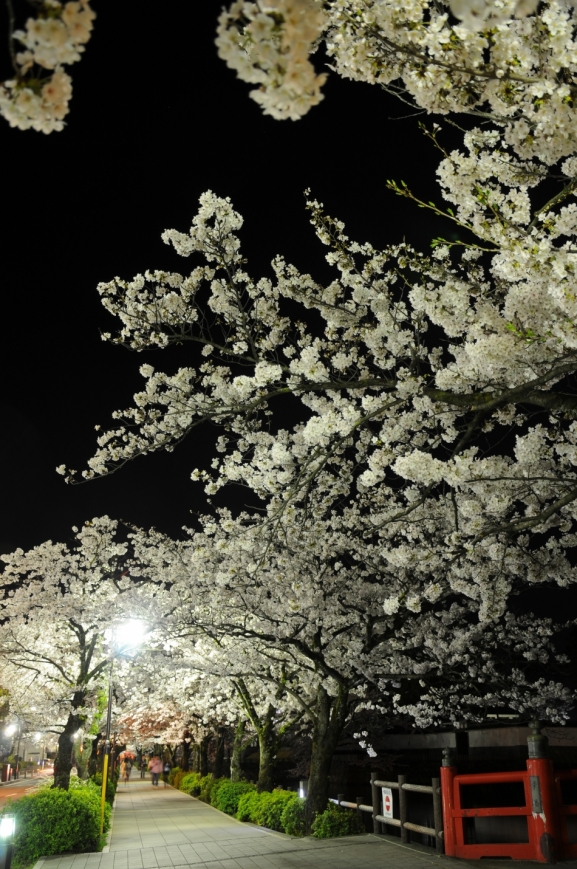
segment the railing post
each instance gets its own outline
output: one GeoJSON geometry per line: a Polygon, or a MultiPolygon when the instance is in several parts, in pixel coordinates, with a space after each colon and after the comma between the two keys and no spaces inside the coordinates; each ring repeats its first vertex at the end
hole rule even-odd
{"type": "Polygon", "coordinates": [[[339,806],[344,799],[345,795],[344,793],[340,793],[342,794],[337,794],[337,802],[339,806]]]}
{"type": "Polygon", "coordinates": [[[547,759],[547,739],[541,735],[539,723],[535,721],[531,723],[531,733],[528,739],[529,758],[527,762],[527,768],[529,775],[532,815],[528,819],[533,826],[536,849],[535,859],[541,863],[555,864],[557,860],[557,850],[561,841],[559,819],[559,814],[553,767],[551,760],[547,759]]]}
{"type": "Polygon", "coordinates": [[[380,823],[375,819],[380,813],[380,791],[378,787],[375,783],[377,779],[377,775],[374,771],[371,775],[371,785],[372,803],[373,811],[372,815],[373,821],[373,834],[380,834],[380,823]]]}
{"type": "Polygon", "coordinates": [[[440,778],[432,778],[432,789],[435,838],[435,844],[437,854],[444,854],[443,840],[442,836],[443,828],[442,803],[440,789],[440,778]]]}
{"type": "Polygon", "coordinates": [[[400,824],[401,842],[407,845],[410,841],[409,832],[404,825],[408,819],[407,804],[407,792],[402,788],[406,781],[406,777],[403,775],[399,775],[398,777],[400,816],[400,824]]]}
{"type": "Polygon", "coordinates": [[[362,815],[360,807],[362,803],[362,796],[356,796],[356,807],[357,817],[360,822],[361,818],[361,814],[362,815]]]}
{"type": "Polygon", "coordinates": [[[441,793],[442,799],[443,831],[444,835],[443,839],[445,855],[453,857],[456,855],[456,840],[453,814],[454,804],[454,779],[458,768],[451,766],[452,760],[450,749],[443,749],[443,755],[442,766],[440,770],[441,793]]]}

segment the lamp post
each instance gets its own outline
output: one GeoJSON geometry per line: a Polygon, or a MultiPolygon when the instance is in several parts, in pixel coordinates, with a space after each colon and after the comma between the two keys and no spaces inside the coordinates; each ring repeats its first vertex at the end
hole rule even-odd
{"type": "Polygon", "coordinates": [[[5,732],[7,735],[11,736],[17,731],[18,734],[16,752],[16,764],[14,773],[13,778],[17,780],[19,777],[19,755],[21,735],[21,724],[20,719],[17,719],[17,724],[13,724],[8,727],[5,732]]]}
{"type": "Polygon", "coordinates": [[[106,635],[111,647],[111,653],[109,677],[108,705],[107,714],[102,779],[100,835],[103,836],[107,784],[111,744],[110,737],[112,710],[113,686],[113,667],[115,658],[123,656],[132,657],[143,641],[147,632],[147,627],[141,620],[130,620],[108,631],[106,635]]]}

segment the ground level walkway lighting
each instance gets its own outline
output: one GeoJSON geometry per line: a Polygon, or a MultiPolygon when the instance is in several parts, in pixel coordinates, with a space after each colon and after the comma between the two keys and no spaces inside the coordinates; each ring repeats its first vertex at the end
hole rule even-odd
{"type": "Polygon", "coordinates": [[[106,631],[105,636],[110,648],[110,660],[108,702],[102,775],[101,808],[100,835],[103,836],[104,824],[104,819],[111,743],[110,738],[113,692],[113,667],[115,659],[119,657],[133,657],[144,640],[148,630],[146,623],[140,620],[131,619],[116,626],[106,631]]]}
{"type": "Polygon", "coordinates": [[[0,817],[0,869],[10,869],[11,865],[13,849],[13,843],[15,831],[15,816],[11,814],[7,814],[0,817]]]}

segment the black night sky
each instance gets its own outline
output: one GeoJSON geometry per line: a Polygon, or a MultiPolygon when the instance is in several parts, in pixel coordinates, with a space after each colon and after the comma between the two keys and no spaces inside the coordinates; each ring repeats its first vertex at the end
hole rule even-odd
{"type": "MultiPolygon", "coordinates": [[[[181,259],[160,240],[164,228],[188,229],[200,194],[207,188],[230,198],[245,219],[242,237],[249,270],[257,277],[271,273],[269,262],[277,252],[321,280],[330,275],[304,209],[303,190],[308,186],[333,215],[345,221],[350,236],[379,245],[406,239],[426,249],[437,230],[417,209],[385,190],[386,179],[408,180],[427,199],[439,194],[433,178],[438,157],[417,131],[418,117],[404,118],[410,110],[377,88],[331,76],[325,88],[326,100],[299,122],[279,122],[264,116],[248,95],[250,88],[219,60],[213,40],[221,1],[124,4],[94,0],[98,18],[83,60],[69,68],[75,91],[65,132],[48,135],[13,130],[0,118],[2,165],[2,364],[0,482],[2,513],[0,552],[70,537],[70,527],[102,513],[175,534],[205,504],[202,488],[188,479],[193,466],[210,463],[217,431],[202,428],[173,454],[158,454],[137,461],[110,478],[71,488],[54,471],[59,463],[82,470],[95,449],[95,423],[108,429],[112,410],[131,405],[132,394],[143,384],[137,369],[145,360],[166,371],[186,362],[184,353],[135,354],[102,342],[99,331],[114,330],[114,323],[101,306],[95,285],[117,275],[129,279],[145,269],[168,268],[185,272],[198,263],[181,259]]],[[[16,0],[19,27],[28,15],[26,3],[16,0]]],[[[10,76],[8,51],[2,54],[1,80],[10,76]]],[[[0,19],[0,33],[7,32],[6,21],[0,19]]]]}

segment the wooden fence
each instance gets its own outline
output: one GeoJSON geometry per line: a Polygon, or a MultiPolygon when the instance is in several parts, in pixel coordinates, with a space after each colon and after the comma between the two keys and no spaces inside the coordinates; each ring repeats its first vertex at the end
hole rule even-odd
{"type": "Polygon", "coordinates": [[[406,843],[410,842],[410,831],[435,838],[436,851],[441,854],[444,850],[443,843],[443,817],[440,784],[439,778],[433,778],[431,786],[407,783],[404,775],[398,776],[397,782],[379,780],[374,772],[371,777],[372,805],[362,804],[362,797],[358,797],[354,803],[344,800],[344,794],[339,794],[337,799],[330,801],[346,808],[355,809],[360,817],[362,813],[370,813],[373,820],[373,833],[381,833],[381,824],[400,828],[401,842],[406,843]],[[424,826],[408,821],[409,797],[410,792],[429,794],[432,798],[433,808],[434,828],[424,826]],[[383,816],[382,811],[382,787],[398,791],[399,803],[399,818],[383,816]]]}

